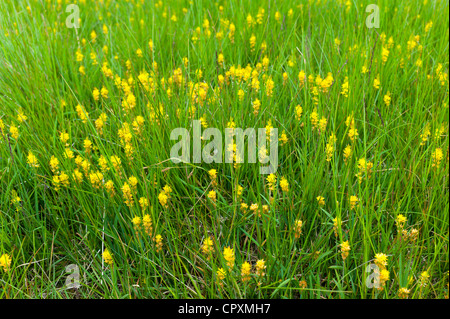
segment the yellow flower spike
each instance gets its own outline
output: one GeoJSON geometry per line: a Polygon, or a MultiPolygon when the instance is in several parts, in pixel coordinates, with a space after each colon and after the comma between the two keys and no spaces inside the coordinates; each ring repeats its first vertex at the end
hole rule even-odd
{"type": "Polygon", "coordinates": [[[7,272],[9,271],[11,264],[12,260],[11,256],[7,254],[2,254],[4,255],[0,256],[0,268],[3,268],[4,271],[7,272]]]}
{"type": "Polygon", "coordinates": [[[114,263],[113,257],[109,250],[107,249],[106,248],[102,254],[103,259],[106,264],[113,265],[114,263]]]}

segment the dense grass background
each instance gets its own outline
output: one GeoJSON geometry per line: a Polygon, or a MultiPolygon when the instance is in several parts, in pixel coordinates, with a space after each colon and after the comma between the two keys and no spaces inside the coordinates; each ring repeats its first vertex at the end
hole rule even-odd
{"type": "Polygon", "coordinates": [[[173,1],[16,0],[0,2],[0,256],[7,254],[13,260],[7,270],[0,267],[0,297],[10,298],[397,298],[400,287],[410,289],[409,298],[448,298],[449,240],[448,159],[448,73],[449,7],[447,1],[173,1]],[[208,126],[223,130],[231,119],[240,128],[272,126],[285,131],[289,141],[279,149],[278,183],[284,176],[290,184],[288,193],[277,184],[272,193],[257,164],[173,164],[170,160],[170,132],[177,127],[190,128],[193,119],[205,118],[208,126]],[[367,267],[378,253],[387,254],[390,277],[382,291],[366,287],[367,267]],[[69,133],[68,148],[91,164],[79,184],[71,177],[77,167],[74,159],[64,157],[66,146],[59,137],[62,132],[69,133]],[[266,262],[265,276],[242,282],[240,267],[246,260],[253,265],[262,258],[266,262]],[[149,213],[153,223],[152,236],[136,232],[131,219],[149,213]],[[66,28],[66,6],[72,3],[79,5],[81,24],[79,29],[66,28]],[[380,7],[380,29],[367,28],[365,7],[373,2],[380,7]],[[80,267],[80,289],[64,289],[68,274],[64,267],[75,264],[80,267]],[[121,187],[132,175],[138,179],[132,207],[125,204],[121,187]],[[137,105],[126,113],[121,102],[130,94],[114,80],[118,76],[130,85],[137,105]],[[128,156],[117,132],[126,123],[130,124],[132,156],[128,156]],[[109,170],[103,171],[104,180],[98,189],[91,183],[90,174],[100,171],[99,156],[105,156],[109,170]],[[269,211],[261,216],[240,210],[241,203],[268,205],[269,211]],[[402,235],[395,221],[399,215],[406,216],[405,231],[419,230],[416,240],[402,235]],[[361,184],[356,175],[361,157],[374,164],[371,173],[363,172],[361,184]],[[229,269],[222,253],[227,245],[235,249],[235,266],[229,269]],[[206,82],[205,100],[193,98],[191,86],[206,82]],[[173,189],[166,209],[157,198],[167,184],[173,189]],[[346,121],[352,113],[359,136],[352,143],[346,121]],[[328,122],[324,131],[314,127],[311,117],[314,111],[328,122]],[[70,183],[56,191],[53,179],[65,171],[70,183]],[[209,258],[200,250],[206,237],[212,237],[214,251],[209,258]],[[147,91],[137,77],[145,70],[155,86],[147,91]],[[331,161],[327,161],[326,147],[332,133],[336,136],[331,161]],[[323,93],[319,87],[329,72],[333,75],[331,86],[323,93]],[[107,88],[109,97],[94,100],[93,89],[107,88]],[[347,240],[352,250],[343,262],[340,244],[347,240]],[[183,76],[182,86],[170,81],[179,67],[183,76]],[[96,121],[103,112],[108,116],[100,135],[96,121]],[[295,220],[303,220],[301,238],[295,238],[295,220]],[[26,162],[30,152],[36,156],[40,167],[32,167],[26,162]],[[101,255],[106,248],[111,252],[114,264],[107,264],[101,255]],[[261,89],[252,88],[250,73],[255,70],[261,89]],[[49,162],[53,155],[60,161],[57,173],[51,170],[49,162]],[[83,105],[89,117],[84,123],[75,107],[83,105]],[[246,80],[232,69],[251,67],[246,80]],[[112,180],[116,194],[110,197],[104,182],[112,180]],[[121,168],[115,169],[109,157],[116,155],[121,159],[121,168]],[[149,206],[144,212],[138,203],[140,197],[148,198],[149,206]],[[138,132],[132,125],[139,115],[145,119],[138,132]],[[217,169],[217,186],[212,185],[209,170],[217,169]],[[252,104],[257,98],[262,102],[258,113],[254,114],[252,104]],[[162,250],[157,251],[155,234],[162,235],[162,250]],[[218,197],[215,204],[206,196],[214,188],[218,197]],[[439,166],[433,158],[437,149],[443,151],[439,166]],[[334,236],[333,218],[343,221],[334,236]],[[358,205],[351,210],[350,196],[358,196],[358,205]],[[267,77],[274,80],[273,92],[268,94],[267,77]],[[340,93],[347,76],[349,96],[340,93]],[[219,267],[227,270],[223,281],[216,275],[219,267]],[[349,144],[353,154],[344,161],[344,150],[349,144]],[[85,150],[85,138],[93,142],[92,151],[85,150]],[[300,85],[299,71],[305,71],[305,84],[300,85]],[[101,71],[105,61],[113,76],[101,71]],[[295,110],[298,104],[304,109],[299,119],[295,110]],[[256,40],[253,51],[249,42],[253,34],[256,40]],[[379,90],[373,87],[375,77],[380,80],[379,90]],[[387,106],[384,96],[389,93],[392,101],[387,106]],[[420,276],[425,270],[430,276],[426,281],[420,276]],[[318,204],[317,196],[323,196],[325,205],[318,204]],[[383,63],[383,48],[390,52],[383,63]],[[77,62],[77,49],[84,57],[77,62]],[[238,96],[239,89],[245,93],[241,101],[238,96]],[[256,23],[248,25],[249,14],[256,23]],[[227,80],[221,86],[219,74],[227,80]],[[238,196],[238,184],[244,189],[238,196]],[[91,52],[99,63],[93,63],[91,52]]]}

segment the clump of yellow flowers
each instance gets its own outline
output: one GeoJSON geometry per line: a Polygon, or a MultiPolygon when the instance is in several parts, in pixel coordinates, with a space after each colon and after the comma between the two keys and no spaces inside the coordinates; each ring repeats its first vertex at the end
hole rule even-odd
{"type": "Polygon", "coordinates": [[[246,262],[244,262],[241,266],[241,277],[243,282],[246,282],[250,280],[251,273],[251,269],[252,267],[250,263],[246,262]]]}
{"type": "Polygon", "coordinates": [[[6,273],[10,268],[12,260],[11,256],[7,254],[4,254],[0,256],[0,268],[4,268],[3,269],[6,273]]]}
{"type": "Polygon", "coordinates": [[[349,254],[350,249],[351,249],[348,241],[343,241],[340,246],[341,248],[341,255],[343,260],[345,261],[349,254]]]}
{"type": "Polygon", "coordinates": [[[206,237],[208,238],[205,238],[203,243],[201,247],[202,252],[207,255],[207,259],[209,260],[211,256],[211,255],[214,251],[213,242],[211,237],[206,237]]]}
{"type": "Polygon", "coordinates": [[[172,188],[168,185],[166,185],[160,193],[159,192],[158,199],[161,205],[162,206],[167,209],[169,200],[171,197],[172,188]]]}
{"type": "Polygon", "coordinates": [[[233,268],[235,261],[235,254],[234,249],[233,249],[229,246],[227,247],[225,247],[223,253],[224,258],[226,261],[226,263],[229,268],[233,268]]]}
{"type": "Polygon", "coordinates": [[[113,257],[109,250],[107,249],[105,249],[102,254],[103,259],[106,264],[113,265],[114,262],[113,257]]]}

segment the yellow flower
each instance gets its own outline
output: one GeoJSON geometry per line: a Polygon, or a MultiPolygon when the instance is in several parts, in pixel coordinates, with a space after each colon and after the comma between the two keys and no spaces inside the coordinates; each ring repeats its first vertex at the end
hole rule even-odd
{"type": "Polygon", "coordinates": [[[348,257],[350,249],[351,249],[348,241],[343,241],[345,242],[342,242],[340,246],[341,246],[341,255],[343,260],[346,261],[344,260],[348,257]]]}
{"type": "Polygon", "coordinates": [[[132,192],[132,191],[128,183],[124,183],[121,189],[122,189],[122,191],[125,203],[127,206],[131,207],[134,203],[132,192]]]}
{"type": "Polygon", "coordinates": [[[409,297],[408,296],[410,292],[410,290],[404,287],[403,287],[399,289],[398,294],[401,299],[405,299],[409,297]]]}
{"type": "Polygon", "coordinates": [[[73,151],[68,148],[67,147],[64,151],[64,158],[66,158],[70,159],[74,158],[74,154],[73,151]]]}
{"type": "Polygon", "coordinates": [[[134,193],[136,190],[137,185],[138,183],[138,179],[134,176],[132,176],[128,178],[128,183],[129,183],[132,190],[134,193]]]}
{"type": "Polygon", "coordinates": [[[163,244],[162,241],[163,239],[161,235],[159,233],[157,236],[156,234],[155,240],[156,252],[160,252],[162,249],[163,244]]]}
{"type": "Polygon", "coordinates": [[[208,255],[207,257],[209,260],[211,254],[214,252],[213,243],[211,237],[206,237],[202,245],[201,249],[204,254],[208,255]]]}
{"type": "Polygon", "coordinates": [[[88,153],[91,151],[92,147],[92,143],[89,139],[85,139],[83,142],[83,145],[86,150],[87,154],[88,153]]]}
{"type": "Polygon", "coordinates": [[[347,145],[345,149],[344,150],[344,160],[346,163],[351,156],[352,154],[352,149],[350,145],[347,145]]]}
{"type": "Polygon", "coordinates": [[[443,158],[443,153],[441,148],[436,148],[432,154],[432,167],[440,168],[439,167],[441,162],[443,158]]]}
{"type": "Polygon", "coordinates": [[[333,227],[334,233],[337,238],[338,235],[338,231],[341,225],[341,222],[339,218],[337,217],[333,219],[333,227]]]}
{"type": "Polygon", "coordinates": [[[387,269],[383,268],[382,270],[381,268],[379,280],[380,280],[380,287],[377,289],[382,290],[383,290],[384,287],[386,282],[388,281],[390,277],[390,273],[387,269]]]}
{"type": "Polygon", "coordinates": [[[316,128],[319,122],[319,120],[318,116],[319,116],[316,109],[314,109],[310,116],[310,118],[311,124],[314,129],[316,128]]]}
{"type": "Polygon", "coordinates": [[[420,286],[422,287],[426,287],[429,279],[430,277],[429,273],[427,272],[429,271],[423,271],[420,276],[419,283],[420,286]]]}
{"type": "Polygon", "coordinates": [[[159,193],[158,198],[158,199],[160,203],[164,208],[168,208],[168,202],[169,196],[168,198],[167,194],[163,191],[159,193]]]}
{"type": "Polygon", "coordinates": [[[302,232],[302,228],[303,224],[302,220],[297,219],[294,224],[294,234],[295,238],[300,238],[302,232]]]}
{"type": "Polygon", "coordinates": [[[275,174],[271,173],[266,179],[268,186],[269,190],[272,190],[273,191],[275,187],[276,183],[276,181],[277,179],[275,174]]]}
{"type": "Polygon", "coordinates": [[[363,176],[365,173],[367,177],[370,178],[371,172],[373,167],[373,163],[369,161],[368,161],[364,158],[360,158],[358,161],[358,173],[355,175],[358,177],[359,183],[361,183],[363,178],[363,176]]]}
{"type": "Polygon", "coordinates": [[[350,209],[354,209],[357,205],[359,201],[359,198],[356,196],[352,195],[351,197],[350,195],[350,209]]]}
{"type": "Polygon", "coordinates": [[[319,195],[316,199],[319,205],[320,206],[324,206],[325,204],[324,197],[320,196],[319,195]]]}
{"type": "Polygon", "coordinates": [[[327,119],[324,117],[322,117],[319,121],[319,129],[322,133],[323,132],[326,130],[327,123],[327,119]]]}
{"type": "Polygon", "coordinates": [[[250,280],[251,270],[251,264],[247,262],[244,262],[241,266],[241,273],[242,281],[245,282],[249,280],[250,280]]]}
{"type": "Polygon", "coordinates": [[[59,166],[59,161],[55,156],[51,156],[51,158],[49,164],[52,171],[52,172],[56,172],[58,170],[59,166]]]}
{"type": "Polygon", "coordinates": [[[105,249],[102,255],[104,262],[111,265],[114,263],[113,257],[111,253],[110,253],[108,249],[105,249]]]}
{"type": "Polygon", "coordinates": [[[100,91],[96,88],[94,88],[93,92],[92,92],[94,100],[97,101],[99,100],[100,96],[100,91]]]}
{"type": "Polygon", "coordinates": [[[382,49],[382,61],[384,65],[387,61],[389,54],[389,50],[383,46],[382,49]]]}
{"type": "Polygon", "coordinates": [[[388,92],[384,97],[384,101],[387,106],[389,106],[391,102],[390,92],[388,92]]]}
{"type": "Polygon", "coordinates": [[[79,104],[76,106],[76,110],[80,119],[81,119],[83,123],[86,123],[89,115],[84,108],[84,107],[79,104]]]}
{"type": "Polygon", "coordinates": [[[247,204],[243,202],[243,203],[240,204],[240,209],[244,212],[242,213],[246,213],[247,209],[248,209],[248,205],[247,204]]]}
{"type": "Polygon", "coordinates": [[[211,179],[216,179],[217,175],[217,171],[216,169],[212,169],[208,171],[208,173],[211,179]]]}
{"type": "Polygon", "coordinates": [[[12,260],[12,258],[7,254],[3,254],[0,258],[0,268],[1,266],[6,273],[10,268],[12,260]]]}
{"type": "Polygon", "coordinates": [[[135,228],[138,229],[139,229],[139,228],[141,224],[141,218],[139,216],[135,216],[132,220],[132,222],[135,228]]]}
{"type": "Polygon", "coordinates": [[[295,109],[295,112],[296,118],[299,122],[300,120],[302,115],[303,109],[300,105],[297,105],[295,109]]]}
{"type": "Polygon", "coordinates": [[[84,57],[84,56],[81,51],[81,49],[77,49],[76,54],[76,61],[78,62],[82,62],[84,57]]]}
{"type": "Polygon", "coordinates": [[[226,260],[227,264],[228,267],[232,268],[234,265],[235,260],[235,256],[234,249],[233,249],[230,247],[225,247],[223,253],[224,259],[226,260]]]}
{"type": "Polygon", "coordinates": [[[382,253],[377,253],[375,256],[375,264],[382,269],[386,267],[388,263],[387,261],[388,257],[386,254],[382,253]]]}
{"type": "Polygon", "coordinates": [[[283,130],[279,139],[279,142],[280,140],[282,146],[286,144],[288,142],[288,138],[286,134],[285,130],[283,130]]]}
{"type": "Polygon", "coordinates": [[[282,177],[280,181],[280,186],[283,192],[288,192],[289,190],[289,184],[286,178],[284,177],[282,177]]]}
{"type": "Polygon", "coordinates": [[[93,30],[90,35],[92,43],[95,43],[97,38],[97,34],[96,34],[95,30],[93,30]]]}
{"type": "Polygon", "coordinates": [[[404,215],[400,214],[399,214],[396,219],[396,223],[398,228],[402,229],[407,219],[404,215]]]}
{"type": "Polygon", "coordinates": [[[374,79],[373,86],[375,89],[379,89],[380,87],[380,83],[381,83],[378,76],[374,79]]]}
{"type": "Polygon", "coordinates": [[[263,276],[265,275],[264,270],[265,272],[266,267],[264,259],[261,259],[257,261],[255,266],[256,270],[255,271],[257,275],[262,277],[263,276]]]}
{"type": "Polygon", "coordinates": [[[154,44],[152,40],[150,39],[148,44],[149,46],[150,51],[153,51],[154,47],[154,44]]]}
{"type": "Polygon", "coordinates": [[[217,279],[220,281],[224,280],[224,279],[226,275],[226,273],[224,269],[223,268],[219,268],[217,271],[217,279]]]}
{"type": "MultiPolygon", "coordinates": [[[[109,91],[104,87],[102,87],[101,92],[101,96],[105,99],[109,98],[108,97],[108,95],[109,91]]],[[[106,114],[105,115],[106,117],[106,114]]]]}
{"type": "Polygon", "coordinates": [[[143,197],[142,196],[139,200],[139,203],[141,207],[142,211],[144,211],[148,208],[149,204],[149,202],[147,198],[143,197]]]}
{"type": "Polygon", "coordinates": [[[103,174],[99,171],[94,172],[96,173],[91,173],[89,176],[91,183],[94,188],[101,188],[101,187],[103,183],[103,174]]]}
{"type": "Polygon", "coordinates": [[[27,120],[28,119],[27,116],[25,116],[22,109],[19,109],[17,118],[19,122],[22,122],[27,120]]]}
{"type": "Polygon", "coordinates": [[[153,228],[152,225],[152,220],[149,214],[147,214],[143,216],[142,220],[145,232],[150,236],[152,235],[153,228]]]}
{"type": "Polygon", "coordinates": [[[36,168],[40,167],[40,166],[36,157],[30,150],[27,157],[27,163],[32,167],[36,168]]]}
{"type": "Polygon", "coordinates": [[[344,82],[342,85],[341,90],[341,95],[345,95],[343,96],[348,97],[349,87],[348,77],[345,77],[344,82]]]}
{"type": "Polygon", "coordinates": [[[245,92],[241,89],[239,89],[238,94],[239,101],[243,101],[245,94],[245,92]]]}
{"type": "Polygon", "coordinates": [[[213,190],[212,190],[208,192],[207,196],[214,204],[216,201],[216,192],[213,190]]]}

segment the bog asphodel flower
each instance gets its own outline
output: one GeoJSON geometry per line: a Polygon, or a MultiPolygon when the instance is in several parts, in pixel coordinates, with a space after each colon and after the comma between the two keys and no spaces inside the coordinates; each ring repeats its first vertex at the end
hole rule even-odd
{"type": "Polygon", "coordinates": [[[37,158],[30,150],[27,157],[27,162],[30,166],[34,168],[39,168],[40,166],[37,158]]]}
{"type": "Polygon", "coordinates": [[[374,261],[377,266],[381,269],[387,268],[386,267],[388,263],[388,256],[386,254],[382,253],[377,253],[375,256],[375,261],[374,261]]]}
{"type": "Polygon", "coordinates": [[[114,262],[113,257],[109,250],[107,249],[105,249],[102,254],[103,259],[106,264],[113,265],[114,262]]]}
{"type": "Polygon", "coordinates": [[[420,287],[426,287],[428,283],[430,276],[428,272],[429,271],[424,271],[420,274],[419,283],[420,287]]]}
{"type": "Polygon", "coordinates": [[[401,299],[405,299],[408,298],[410,291],[410,290],[405,287],[403,287],[399,289],[398,294],[401,299]]]}
{"type": "Polygon", "coordinates": [[[151,236],[153,231],[152,222],[151,216],[149,214],[145,214],[142,219],[142,223],[144,228],[145,233],[151,236]]]}
{"type": "Polygon", "coordinates": [[[226,261],[228,267],[232,268],[234,265],[235,260],[235,256],[234,249],[233,249],[229,246],[227,247],[225,247],[223,253],[224,258],[226,261]]]}
{"type": "Polygon", "coordinates": [[[256,262],[255,269],[256,275],[262,277],[265,275],[265,272],[264,272],[266,268],[265,261],[264,259],[261,259],[256,262]]]}
{"type": "Polygon", "coordinates": [[[357,196],[353,195],[351,195],[349,200],[350,204],[350,209],[354,209],[358,204],[359,202],[359,198],[357,196]]]}
{"type": "Polygon", "coordinates": [[[214,204],[216,201],[216,192],[213,190],[212,190],[208,192],[207,196],[214,204]]]}
{"type": "Polygon", "coordinates": [[[132,219],[132,223],[134,227],[134,228],[137,236],[139,233],[139,231],[141,227],[141,223],[142,221],[141,217],[137,216],[136,216],[132,219]]]}
{"type": "Polygon", "coordinates": [[[397,227],[401,230],[400,231],[402,230],[407,219],[404,215],[400,214],[396,217],[396,223],[397,227]]]}
{"type": "Polygon", "coordinates": [[[141,206],[142,211],[145,211],[149,206],[149,202],[147,198],[145,197],[141,197],[139,200],[140,208],[141,206]]]}
{"type": "Polygon", "coordinates": [[[358,161],[358,172],[356,175],[356,176],[361,184],[363,177],[364,174],[367,178],[370,178],[373,166],[373,164],[372,162],[367,160],[364,158],[360,158],[358,161]]]}
{"type": "Polygon", "coordinates": [[[162,250],[163,244],[163,239],[161,235],[159,234],[155,236],[155,244],[156,252],[160,252],[162,250]]]}
{"type": "Polygon", "coordinates": [[[7,254],[2,254],[4,255],[0,256],[0,268],[3,268],[4,271],[7,272],[9,271],[11,264],[12,260],[11,256],[7,254]]]}
{"type": "Polygon", "coordinates": [[[207,255],[207,259],[209,260],[210,259],[210,255],[214,252],[213,241],[211,237],[206,237],[208,238],[205,238],[201,247],[202,252],[207,255]]]}
{"type": "Polygon", "coordinates": [[[241,266],[241,277],[243,282],[249,281],[250,280],[251,272],[251,264],[247,262],[244,262],[241,266]]]}
{"type": "Polygon", "coordinates": [[[299,219],[297,219],[294,223],[294,234],[295,238],[300,238],[302,231],[303,221],[299,219]]]}
{"type": "Polygon", "coordinates": [[[274,191],[276,185],[276,181],[277,179],[275,174],[271,173],[266,179],[268,188],[270,189],[268,190],[274,191]]]}
{"type": "Polygon", "coordinates": [[[443,158],[443,153],[441,148],[436,148],[432,154],[432,167],[439,168],[442,160],[443,158]]]}
{"type": "Polygon", "coordinates": [[[341,255],[343,260],[345,261],[349,254],[350,249],[351,249],[348,241],[343,241],[340,246],[341,248],[341,255]]]}
{"type": "Polygon", "coordinates": [[[122,187],[121,189],[122,191],[125,204],[129,207],[133,206],[134,202],[133,197],[132,190],[129,184],[125,182],[122,187]]]}
{"type": "Polygon", "coordinates": [[[281,188],[283,192],[289,192],[289,184],[286,178],[284,177],[281,178],[279,183],[281,188]]]}
{"type": "Polygon", "coordinates": [[[160,203],[164,208],[168,208],[168,202],[170,198],[170,194],[172,191],[171,187],[167,185],[166,185],[160,193],[159,192],[158,199],[160,203]]]}
{"type": "Polygon", "coordinates": [[[319,206],[323,206],[325,205],[325,201],[323,196],[317,196],[316,199],[318,203],[319,206]]]}
{"type": "Polygon", "coordinates": [[[219,268],[216,273],[217,277],[218,280],[220,285],[223,285],[222,281],[224,280],[226,276],[226,272],[223,268],[219,268]]]}
{"type": "Polygon", "coordinates": [[[333,219],[333,230],[336,238],[338,235],[338,231],[341,225],[341,223],[340,219],[337,217],[333,219]]]}

